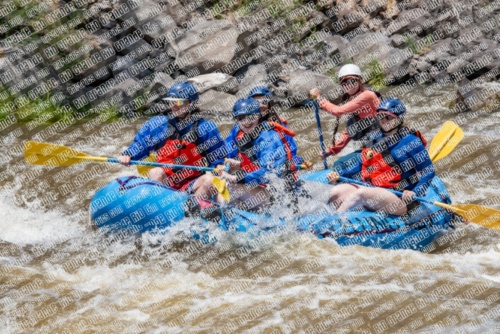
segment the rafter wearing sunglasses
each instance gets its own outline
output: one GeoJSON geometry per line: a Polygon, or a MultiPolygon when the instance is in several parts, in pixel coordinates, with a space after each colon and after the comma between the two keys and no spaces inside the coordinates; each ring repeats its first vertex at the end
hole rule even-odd
{"type": "Polygon", "coordinates": [[[189,102],[190,101],[186,99],[172,98],[166,98],[162,100],[170,106],[180,106],[187,105],[189,102]]]}
{"type": "Polygon", "coordinates": [[[239,122],[250,121],[254,121],[259,119],[260,115],[258,114],[251,114],[247,115],[243,115],[237,116],[234,118],[239,122]]]}

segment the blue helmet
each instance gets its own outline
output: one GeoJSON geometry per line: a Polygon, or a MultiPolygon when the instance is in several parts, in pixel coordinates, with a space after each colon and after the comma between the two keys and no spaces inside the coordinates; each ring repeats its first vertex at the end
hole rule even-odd
{"type": "Polygon", "coordinates": [[[247,97],[252,97],[260,95],[263,95],[270,98],[272,97],[272,93],[267,87],[261,86],[257,86],[253,88],[252,89],[248,95],[247,97]]]}
{"type": "Polygon", "coordinates": [[[233,107],[233,115],[234,117],[253,114],[260,113],[260,110],[261,111],[259,102],[256,99],[252,98],[240,98],[242,99],[237,100],[234,106],[233,107]]]}
{"type": "Polygon", "coordinates": [[[406,111],[405,105],[404,104],[401,100],[397,99],[390,98],[382,101],[379,105],[377,109],[377,111],[387,111],[399,117],[404,115],[406,111]]]}
{"type": "Polygon", "coordinates": [[[178,82],[171,87],[168,92],[166,98],[173,98],[186,99],[190,101],[190,102],[194,102],[198,100],[199,99],[199,95],[197,90],[193,84],[189,82],[178,82]]]}

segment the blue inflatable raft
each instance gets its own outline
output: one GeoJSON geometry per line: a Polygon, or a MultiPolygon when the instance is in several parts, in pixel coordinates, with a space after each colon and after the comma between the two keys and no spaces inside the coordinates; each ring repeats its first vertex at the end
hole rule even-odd
{"type": "MultiPolygon", "coordinates": [[[[132,176],[116,179],[97,191],[91,202],[90,214],[95,225],[109,232],[126,231],[142,233],[148,231],[163,231],[190,216],[195,216],[207,229],[215,224],[221,229],[247,233],[250,239],[256,233],[265,233],[284,226],[294,226],[296,230],[313,233],[320,238],[333,238],[341,245],[358,245],[389,249],[402,249],[425,250],[436,237],[452,225],[453,213],[432,205],[422,204],[410,214],[400,217],[371,212],[351,212],[342,214],[327,212],[317,213],[290,218],[273,219],[275,227],[263,227],[262,221],[270,218],[267,216],[235,209],[225,209],[213,206],[215,210],[220,210],[219,221],[215,223],[199,217],[199,203],[191,196],[174,190],[152,180],[132,176]]],[[[435,176],[425,196],[427,200],[451,203],[447,190],[439,178],[435,176]]],[[[324,170],[318,172],[305,174],[301,176],[304,181],[326,183],[326,175],[330,170],[324,170]]],[[[210,235],[202,233],[204,226],[200,226],[187,232],[191,237],[212,242],[210,235]]]]}

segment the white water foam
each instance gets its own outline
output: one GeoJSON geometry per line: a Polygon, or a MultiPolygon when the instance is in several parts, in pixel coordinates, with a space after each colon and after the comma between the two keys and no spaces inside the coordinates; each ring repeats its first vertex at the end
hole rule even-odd
{"type": "Polygon", "coordinates": [[[13,193],[5,191],[0,191],[0,211],[2,214],[0,221],[0,240],[10,242],[19,245],[53,242],[56,240],[60,242],[86,234],[86,229],[82,226],[78,224],[77,216],[65,215],[60,212],[51,210],[43,212],[36,201],[29,203],[27,208],[18,206],[13,199],[13,193]]]}

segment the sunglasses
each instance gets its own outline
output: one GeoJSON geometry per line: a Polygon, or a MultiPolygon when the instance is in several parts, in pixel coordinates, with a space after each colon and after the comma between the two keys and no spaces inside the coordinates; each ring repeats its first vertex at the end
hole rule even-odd
{"type": "Polygon", "coordinates": [[[388,121],[398,118],[394,116],[383,112],[380,112],[378,117],[379,117],[380,120],[384,120],[388,121]]]}
{"type": "Polygon", "coordinates": [[[266,105],[268,105],[270,101],[270,98],[265,96],[255,96],[257,97],[252,97],[256,100],[261,104],[266,105]]]}
{"type": "Polygon", "coordinates": [[[238,122],[242,122],[246,120],[249,121],[254,121],[259,119],[259,114],[249,114],[251,115],[246,115],[236,116],[235,118],[238,122]]]}
{"type": "Polygon", "coordinates": [[[188,104],[189,102],[190,101],[186,99],[174,98],[166,98],[162,100],[170,106],[183,106],[188,104]]]}
{"type": "Polygon", "coordinates": [[[339,84],[344,85],[353,85],[357,83],[357,80],[355,79],[346,79],[340,82],[342,83],[339,84]]]}

